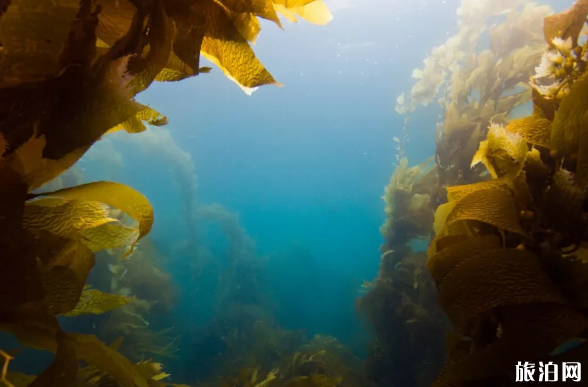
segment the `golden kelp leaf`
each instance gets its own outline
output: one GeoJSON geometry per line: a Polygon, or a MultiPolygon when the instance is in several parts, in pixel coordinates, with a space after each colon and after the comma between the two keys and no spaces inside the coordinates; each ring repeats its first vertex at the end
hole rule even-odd
{"type": "Polygon", "coordinates": [[[42,285],[46,293],[44,303],[48,308],[52,314],[60,314],[65,313],[75,308],[78,302],[83,284],[80,284],[79,280],[76,274],[71,268],[62,266],[56,266],[42,275],[42,285]]]}
{"type": "Polygon", "coordinates": [[[447,218],[454,209],[457,203],[456,201],[450,201],[450,202],[442,204],[437,209],[435,213],[434,228],[435,233],[437,236],[441,236],[444,228],[446,224],[447,218]]]}
{"type": "Polygon", "coordinates": [[[514,249],[501,249],[481,253],[471,257],[467,251],[461,251],[466,255],[463,262],[456,266],[445,278],[443,283],[439,288],[439,299],[444,309],[457,326],[463,329],[470,319],[481,313],[489,312],[495,308],[515,305],[537,303],[553,303],[566,304],[565,299],[546,273],[541,262],[536,255],[529,251],[514,249]]]}
{"type": "Polygon", "coordinates": [[[279,18],[274,8],[273,1],[269,0],[213,0],[222,5],[228,11],[235,14],[250,13],[275,23],[279,26],[281,26],[279,18]]]}
{"type": "Polygon", "coordinates": [[[514,119],[506,126],[506,131],[519,134],[521,136],[528,142],[535,145],[539,145],[544,147],[549,148],[549,144],[551,135],[551,121],[547,119],[530,116],[524,118],[514,119]]]}
{"type": "Polygon", "coordinates": [[[156,126],[162,126],[167,125],[168,121],[167,117],[163,115],[154,109],[146,106],[144,106],[142,110],[141,110],[136,114],[136,118],[142,121],[146,121],[149,125],[156,126]]]}
{"type": "Polygon", "coordinates": [[[158,381],[168,377],[171,375],[164,372],[162,372],[163,366],[162,364],[153,362],[152,360],[147,360],[135,364],[135,367],[144,379],[149,380],[154,380],[158,381]]]}
{"type": "MultiPolygon", "coordinates": [[[[242,22],[247,22],[246,20],[252,18],[256,20],[255,15],[274,22],[281,27],[281,23],[271,0],[252,0],[248,1],[240,0],[213,0],[222,6],[228,14],[233,16],[234,19],[243,19],[234,21],[237,26],[242,22]]],[[[254,41],[257,35],[258,34],[252,35],[254,41]]],[[[249,34],[243,34],[246,39],[249,34]]]]}
{"type": "Polygon", "coordinates": [[[554,38],[560,38],[564,40],[571,38],[573,47],[577,46],[578,37],[583,27],[588,15],[588,0],[576,0],[574,4],[567,10],[561,13],[555,15],[547,16],[544,21],[544,34],[547,42],[552,45],[554,38]]]}
{"type": "Polygon", "coordinates": [[[82,360],[87,363],[93,365],[112,376],[118,383],[122,387],[149,387],[147,382],[137,371],[132,363],[122,355],[109,347],[92,335],[72,334],[67,335],[75,340],[78,359],[82,360]]]}
{"type": "Polygon", "coordinates": [[[147,106],[141,105],[142,109],[136,113],[136,115],[128,120],[114,127],[106,132],[106,134],[114,132],[121,130],[124,130],[129,133],[138,133],[143,132],[146,128],[143,121],[147,122],[149,125],[158,126],[162,126],[167,125],[168,121],[167,117],[163,115],[154,109],[147,106]]]}
{"type": "Polygon", "coordinates": [[[282,15],[291,22],[293,23],[297,23],[296,13],[292,11],[285,7],[284,5],[275,3],[277,4],[274,4],[275,9],[278,13],[282,15]]]}
{"type": "Polygon", "coordinates": [[[37,262],[41,285],[44,293],[42,302],[49,312],[54,315],[67,312],[75,308],[87,278],[94,265],[94,254],[81,241],[59,237],[49,232],[33,230],[34,239],[32,246],[37,262]]]}
{"type": "MultiPolygon", "coordinates": [[[[166,65],[155,78],[155,81],[162,82],[174,82],[178,81],[200,74],[205,73],[209,73],[212,69],[209,67],[198,67],[195,71],[188,65],[181,60],[176,54],[172,52],[169,57],[166,65]]],[[[200,55],[200,46],[198,46],[198,55],[200,55]]]]}
{"type": "Polygon", "coordinates": [[[2,16],[0,27],[0,37],[3,49],[0,53],[0,87],[4,87],[18,83],[45,79],[57,75],[59,68],[59,53],[69,33],[71,24],[75,17],[80,3],[75,0],[67,0],[56,2],[49,0],[30,1],[24,0],[13,0],[7,10],[2,16]]]}
{"type": "Polygon", "coordinates": [[[210,3],[195,4],[192,9],[205,15],[206,33],[202,43],[201,52],[203,56],[218,66],[228,78],[237,83],[246,93],[251,94],[257,87],[268,84],[278,84],[275,80],[259,61],[247,41],[240,33],[222,7],[215,3],[210,3]]]}
{"type": "Polygon", "coordinates": [[[275,369],[271,371],[270,371],[266,377],[266,379],[261,382],[256,384],[255,387],[264,387],[273,380],[276,379],[276,376],[279,370],[280,369],[275,369]]]}
{"type": "MultiPolygon", "coordinates": [[[[84,242],[77,240],[69,240],[64,249],[61,250],[59,254],[55,256],[52,265],[56,267],[59,266],[67,267],[73,270],[77,277],[82,290],[90,271],[91,271],[95,262],[93,252],[86,246],[84,242]]],[[[42,237],[43,242],[48,239],[47,235],[42,237]]],[[[43,256],[41,252],[38,252],[39,256],[43,256]]],[[[45,245],[41,242],[41,246],[45,245]]]]}
{"type": "Polygon", "coordinates": [[[442,235],[467,235],[472,237],[478,234],[475,232],[476,222],[465,220],[462,220],[451,223],[447,223],[442,235]]]}
{"type": "Polygon", "coordinates": [[[118,183],[101,181],[64,189],[48,193],[44,193],[43,196],[50,196],[61,197],[67,199],[76,199],[104,203],[110,206],[121,210],[139,222],[139,228],[140,232],[137,241],[149,233],[151,229],[153,221],[153,210],[147,198],[139,192],[128,186],[118,183]]]}
{"type": "Polygon", "coordinates": [[[192,76],[191,74],[187,74],[184,72],[166,67],[156,76],[155,81],[162,82],[177,82],[192,76]]]}
{"type": "Polygon", "coordinates": [[[440,238],[436,241],[436,249],[439,253],[440,252],[449,247],[455,245],[464,241],[468,239],[470,239],[470,237],[466,235],[448,235],[440,238]]]}
{"type": "Polygon", "coordinates": [[[551,144],[553,149],[562,152],[566,157],[577,153],[576,181],[578,185],[585,188],[588,184],[588,115],[585,114],[588,109],[588,72],[582,75],[572,86],[569,93],[562,101],[553,121],[551,136],[551,144]]]}
{"type": "Polygon", "coordinates": [[[46,145],[45,136],[36,137],[32,136],[27,142],[20,147],[13,153],[5,159],[5,163],[22,176],[29,187],[29,192],[54,179],[66,170],[70,168],[88,149],[88,147],[83,147],[76,149],[72,152],[57,160],[49,159],[43,157],[43,151],[46,145]]]}
{"type": "Polygon", "coordinates": [[[334,18],[325,3],[321,0],[316,0],[311,3],[299,8],[293,8],[294,12],[304,19],[314,24],[320,25],[324,25],[330,22],[334,18]]]}
{"type": "Polygon", "coordinates": [[[260,369],[256,368],[251,376],[251,380],[250,378],[251,383],[255,383],[257,381],[258,371],[260,369]]]}
{"type": "Polygon", "coordinates": [[[479,150],[474,156],[471,166],[472,167],[479,163],[483,163],[494,178],[503,177],[513,179],[520,171],[523,168],[528,149],[525,139],[516,133],[508,132],[501,126],[492,124],[489,129],[487,140],[481,142],[479,150]]]}
{"type": "Polygon", "coordinates": [[[503,179],[494,179],[483,181],[478,183],[455,186],[451,187],[447,187],[447,196],[449,201],[458,201],[468,195],[472,193],[483,189],[500,188],[514,188],[513,184],[511,180],[502,178],[503,179]]]}
{"type": "Polygon", "coordinates": [[[74,309],[69,312],[64,314],[66,316],[76,316],[86,314],[102,314],[116,309],[133,301],[135,297],[131,298],[120,295],[104,293],[96,289],[91,289],[88,285],[83,291],[77,304],[74,309]]]}
{"type": "Polygon", "coordinates": [[[88,247],[93,251],[98,251],[116,248],[118,247],[134,245],[139,235],[139,231],[135,228],[127,226],[116,220],[112,220],[101,224],[94,227],[80,230],[80,236],[85,240],[88,247]]]}
{"type": "Polygon", "coordinates": [[[441,286],[445,278],[462,262],[466,259],[475,259],[475,256],[486,252],[496,250],[501,248],[500,240],[497,236],[491,235],[471,238],[461,241],[461,243],[454,244],[441,250],[434,256],[427,261],[427,267],[437,286],[441,286]]]}
{"type": "Polygon", "coordinates": [[[110,218],[108,206],[100,202],[76,200],[62,200],[62,205],[55,205],[55,198],[41,198],[27,203],[23,220],[23,227],[28,230],[42,230],[50,232],[55,235],[72,239],[81,239],[93,251],[97,251],[131,245],[137,240],[140,232],[136,229],[125,225],[116,219],[110,218]],[[44,205],[44,201],[49,201],[52,205],[44,205]]]}
{"type": "Polygon", "coordinates": [[[159,374],[154,376],[150,379],[157,381],[164,379],[172,375],[165,373],[161,373],[159,374]]]}
{"type": "Polygon", "coordinates": [[[446,227],[457,221],[464,220],[474,220],[489,224],[499,229],[516,233],[525,236],[526,232],[521,226],[519,222],[519,216],[512,193],[509,189],[500,187],[483,189],[474,192],[461,199],[447,218],[446,223],[446,227]]]}
{"type": "Polygon", "coordinates": [[[323,25],[331,21],[333,17],[328,8],[322,0],[273,0],[274,6],[276,10],[292,22],[297,22],[295,15],[297,14],[304,19],[314,24],[323,25]]]}
{"type": "Polygon", "coordinates": [[[258,36],[261,30],[261,25],[259,21],[254,14],[250,13],[243,13],[233,17],[233,22],[235,26],[239,32],[246,40],[252,44],[255,44],[258,36]]]}

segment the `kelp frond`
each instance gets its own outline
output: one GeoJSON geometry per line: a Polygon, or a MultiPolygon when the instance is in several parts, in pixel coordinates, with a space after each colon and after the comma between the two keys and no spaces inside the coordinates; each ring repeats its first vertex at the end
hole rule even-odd
{"type": "MultiPolygon", "coordinates": [[[[576,338],[584,339],[588,323],[585,296],[588,271],[582,261],[588,226],[585,204],[588,181],[588,136],[585,130],[588,87],[584,49],[578,45],[578,37],[588,15],[588,1],[578,0],[568,11],[544,18],[544,31],[547,47],[532,83],[541,78],[551,78],[555,83],[558,92],[548,93],[535,83],[533,94],[533,114],[525,118],[513,120],[505,126],[490,125],[487,138],[480,145],[472,163],[482,163],[492,176],[492,180],[448,187],[448,202],[437,209],[435,224],[436,237],[431,243],[427,265],[438,289],[441,306],[453,323],[455,331],[448,343],[450,358],[434,385],[445,386],[467,382],[510,380],[512,368],[519,358],[556,360],[567,355],[557,351],[561,344],[576,338]]],[[[574,349],[576,355],[586,353],[586,344],[574,349]]]]}

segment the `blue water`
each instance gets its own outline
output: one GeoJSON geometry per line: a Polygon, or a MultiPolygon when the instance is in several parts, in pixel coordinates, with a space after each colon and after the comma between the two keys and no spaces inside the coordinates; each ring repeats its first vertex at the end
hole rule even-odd
{"type": "MultiPolygon", "coordinates": [[[[254,50],[258,57],[284,87],[264,86],[248,97],[218,70],[180,83],[155,84],[137,99],[152,106],[170,118],[168,129],[181,148],[191,154],[198,178],[198,203],[218,203],[239,214],[242,225],[256,242],[258,256],[290,255],[289,270],[284,274],[278,265],[269,263],[269,267],[279,279],[275,289],[280,303],[280,322],[284,327],[306,329],[310,335],[317,333],[330,334],[355,347],[362,330],[354,310],[354,302],[363,279],[373,279],[377,274],[382,238],[378,230],[384,219],[382,195],[395,163],[394,136],[401,136],[404,120],[394,110],[397,96],[412,85],[411,70],[422,64],[423,55],[442,42],[455,30],[457,1],[421,2],[364,0],[352,2],[348,8],[339,9],[334,1],[334,20],[326,26],[316,26],[302,21],[297,24],[284,23],[286,32],[266,21],[254,50]],[[301,258],[289,253],[288,249],[294,244],[299,247],[301,258]]],[[[149,157],[125,144],[116,147],[124,156],[125,168],[120,180],[143,192],[154,206],[157,221],[150,236],[173,246],[183,233],[178,198],[171,185],[171,174],[155,155],[149,157]]],[[[416,163],[434,153],[435,126],[430,124],[441,111],[434,108],[413,120],[407,154],[416,163]]],[[[187,274],[177,271],[173,279],[182,289],[182,299],[190,299],[187,274]]]]}

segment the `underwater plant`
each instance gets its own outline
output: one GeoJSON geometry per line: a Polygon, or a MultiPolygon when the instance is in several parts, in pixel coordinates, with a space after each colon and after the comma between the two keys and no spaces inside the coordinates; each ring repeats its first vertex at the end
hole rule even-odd
{"type": "MultiPolygon", "coordinates": [[[[494,164],[491,157],[520,159],[520,155],[527,154],[527,144],[521,141],[512,143],[500,130],[510,122],[513,130],[531,100],[548,87],[553,91],[549,81],[537,76],[535,68],[546,62],[545,55],[555,58],[561,66],[543,65],[557,70],[563,90],[568,86],[564,76],[577,77],[582,64],[575,65],[569,60],[562,61],[556,53],[545,54],[545,34],[540,21],[552,13],[552,8],[524,0],[507,1],[463,0],[459,11],[458,32],[432,51],[424,62],[424,69],[414,69],[413,76],[417,81],[409,93],[398,96],[396,111],[406,117],[402,139],[396,138],[399,164],[386,190],[386,222],[382,228],[385,241],[378,278],[372,283],[366,283],[367,294],[357,303],[375,330],[377,340],[368,363],[378,384],[430,385],[442,358],[443,335],[450,329],[436,301],[437,292],[441,292],[435,273],[429,270],[434,261],[412,251],[406,242],[431,235],[439,235],[444,219],[443,214],[453,208],[441,205],[451,199],[454,185],[484,182],[493,177],[505,161],[494,164]],[[424,192],[413,191],[411,181],[403,183],[407,162],[402,159],[412,113],[421,105],[427,105],[438,99],[442,112],[437,128],[435,166],[430,171],[430,180],[423,182],[424,192]],[[423,321],[423,315],[430,325],[416,327],[413,322],[423,321]],[[409,372],[392,372],[396,368],[409,372]],[[435,209],[438,215],[432,220],[435,209]],[[409,289],[414,282],[415,290],[409,289]]],[[[493,201],[477,205],[493,207],[497,219],[505,216],[493,201]]],[[[545,146],[545,133],[533,143],[545,146]]],[[[434,253],[436,238],[429,249],[430,258],[434,253]]],[[[460,229],[459,233],[470,236],[471,230],[460,229]]],[[[471,253],[471,246],[467,246],[461,253],[471,253]]],[[[513,169],[508,176],[514,178],[518,171],[513,169]]],[[[552,31],[565,31],[565,26],[560,26],[552,31]]],[[[447,385],[462,385],[452,380],[447,385]]],[[[422,166],[413,169],[416,175],[422,166]]]]}
{"type": "Polygon", "coordinates": [[[402,94],[397,101],[397,112],[409,116],[420,105],[427,105],[437,99],[442,109],[441,121],[437,125],[436,158],[441,186],[469,183],[483,180],[484,169],[480,166],[470,169],[470,163],[480,141],[485,139],[489,123],[506,124],[511,118],[512,113],[522,109],[531,100],[532,88],[528,81],[541,59],[544,45],[540,21],[552,12],[550,7],[525,0],[505,1],[481,0],[463,0],[459,11],[458,32],[442,44],[434,48],[425,61],[424,69],[415,69],[412,75],[417,81],[408,95],[402,94]],[[491,25],[498,15],[503,15],[500,22],[491,25]]]}
{"type": "Polygon", "coordinates": [[[240,386],[263,387],[268,386],[283,387],[366,387],[372,384],[363,376],[359,360],[353,354],[334,338],[327,336],[316,335],[313,339],[282,355],[272,361],[262,361],[263,367],[256,366],[256,359],[252,359],[252,364],[238,368],[239,372],[234,375],[223,377],[216,381],[205,385],[219,387],[240,386]]]}
{"type": "Polygon", "coordinates": [[[106,319],[99,323],[100,338],[106,341],[112,341],[124,336],[124,340],[120,346],[120,352],[131,359],[143,361],[149,358],[175,358],[179,349],[177,343],[179,335],[175,334],[174,326],[170,326],[167,320],[172,310],[176,293],[171,276],[163,270],[162,264],[165,259],[158,250],[152,241],[145,239],[135,250],[132,255],[122,261],[116,251],[108,251],[114,257],[97,257],[105,262],[112,261],[108,266],[108,275],[101,276],[99,280],[110,279],[109,292],[125,297],[131,297],[131,301],[111,312],[106,319]]]}
{"type": "Polygon", "coordinates": [[[436,386],[514,385],[515,364],[519,361],[559,361],[565,359],[585,359],[587,354],[586,335],[588,324],[586,301],[588,274],[586,263],[587,222],[586,203],[587,176],[586,121],[588,82],[586,55],[588,48],[583,30],[588,14],[588,0],[578,0],[565,12],[545,17],[543,28],[546,47],[531,79],[533,89],[533,113],[527,117],[514,119],[505,125],[493,123],[472,159],[472,165],[483,165],[492,178],[482,182],[448,187],[448,202],[438,208],[435,215],[435,237],[429,248],[427,266],[438,288],[440,304],[454,325],[454,332],[447,337],[448,361],[435,382],[436,386]],[[565,352],[568,342],[580,344],[565,352]]]}
{"type": "Polygon", "coordinates": [[[219,282],[216,292],[215,308],[218,314],[231,310],[233,304],[237,304],[261,306],[269,306],[270,302],[262,285],[267,282],[265,276],[266,272],[263,258],[256,255],[255,248],[255,241],[248,235],[246,230],[240,224],[239,215],[218,204],[202,205],[196,209],[195,217],[203,222],[218,223],[226,240],[228,247],[225,256],[225,263],[223,267],[219,267],[220,272],[218,276],[219,282]]]}
{"type": "Polygon", "coordinates": [[[118,133],[112,136],[117,141],[123,141],[147,155],[157,163],[162,163],[170,167],[173,177],[174,182],[180,194],[183,215],[186,229],[188,233],[188,238],[186,250],[190,252],[190,255],[195,256],[195,252],[198,248],[198,240],[196,231],[198,223],[196,216],[197,200],[197,177],[193,160],[189,152],[185,151],[174,139],[170,130],[155,128],[146,128],[140,136],[129,135],[128,133],[118,133]]]}
{"type": "Polygon", "coordinates": [[[363,286],[365,295],[357,300],[357,311],[366,318],[375,335],[366,367],[368,376],[379,386],[394,385],[429,386],[442,365],[443,353],[443,333],[448,327],[436,300],[436,290],[433,282],[426,270],[426,254],[414,250],[414,243],[431,236],[435,209],[438,201],[438,180],[435,166],[430,159],[418,165],[408,168],[408,159],[402,158],[391,178],[384,195],[386,219],[380,230],[385,242],[381,248],[381,256],[378,277],[372,282],[365,281],[363,286]]]}
{"type": "MultiPolygon", "coordinates": [[[[83,373],[84,367],[78,373],[80,359],[123,387],[141,387],[163,385],[158,367],[133,364],[112,346],[107,346],[94,336],[63,332],[56,318],[75,309],[83,293],[86,280],[94,265],[96,251],[128,246],[126,256],[132,254],[137,241],[149,233],[154,218],[151,206],[145,197],[128,186],[110,182],[96,182],[39,194],[32,192],[60,175],[78,161],[93,144],[106,134],[120,130],[135,133],[145,130],[144,122],[159,127],[168,120],[152,108],[137,103],[133,97],[155,81],[177,81],[209,71],[199,65],[200,53],[218,66],[231,79],[249,93],[259,86],[278,83],[256,58],[248,42],[254,41],[260,30],[259,16],[280,25],[277,11],[294,21],[297,15],[318,24],[329,22],[331,15],[321,0],[274,0],[237,2],[228,0],[185,1],[181,0],[148,0],[144,1],[88,0],[59,2],[14,0],[2,3],[0,26],[2,46],[0,55],[0,244],[2,270],[0,274],[0,329],[13,334],[22,344],[55,353],[54,363],[32,381],[31,386],[74,386],[83,373]],[[134,219],[134,224],[127,225],[110,214],[118,209],[134,219]]],[[[86,288],[86,295],[97,295],[86,288]]]]}

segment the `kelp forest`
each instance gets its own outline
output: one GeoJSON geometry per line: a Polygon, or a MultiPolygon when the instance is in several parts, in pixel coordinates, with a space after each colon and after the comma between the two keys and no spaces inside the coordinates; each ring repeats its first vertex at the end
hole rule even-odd
{"type": "MultiPolygon", "coordinates": [[[[0,384],[7,387],[422,387],[515,386],[517,362],[588,362],[588,0],[571,1],[567,10],[558,13],[549,5],[523,0],[461,0],[456,30],[430,52],[419,52],[425,63],[412,72],[412,88],[397,98],[395,110],[405,123],[390,140],[395,148],[390,180],[383,191],[380,259],[377,277],[365,280],[349,302],[365,332],[359,350],[329,334],[313,334],[281,325],[278,318],[279,303],[271,287],[273,273],[267,267],[276,257],[261,256],[239,215],[223,205],[198,201],[197,164],[164,127],[175,119],[134,99],[156,82],[173,84],[218,70],[248,94],[260,87],[281,86],[255,56],[253,46],[264,25],[264,34],[297,34],[297,28],[282,32],[283,23],[315,24],[314,36],[335,20],[324,0],[0,0],[0,359],[3,365],[0,384]],[[147,197],[130,185],[116,183],[127,159],[116,144],[123,143],[169,169],[170,184],[179,192],[183,237],[169,245],[149,233],[160,218],[147,197]],[[425,159],[407,160],[407,141],[417,135],[416,115],[432,109],[441,112],[435,124],[435,152],[425,159]],[[194,326],[180,319],[176,304],[180,292],[191,300],[209,297],[209,318],[189,315],[204,322],[194,326]],[[168,268],[171,261],[191,278],[189,289],[180,288],[168,268]],[[77,161],[89,160],[104,178],[96,182],[77,161]],[[215,235],[223,236],[223,260],[213,241],[215,235]]],[[[302,246],[288,246],[295,263],[307,255],[302,246]]]]}

